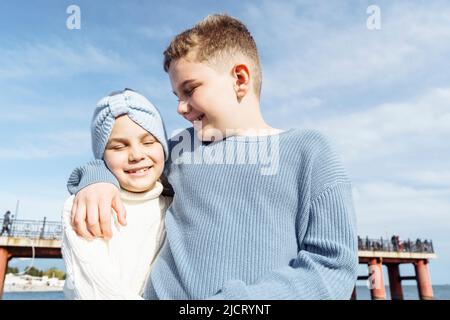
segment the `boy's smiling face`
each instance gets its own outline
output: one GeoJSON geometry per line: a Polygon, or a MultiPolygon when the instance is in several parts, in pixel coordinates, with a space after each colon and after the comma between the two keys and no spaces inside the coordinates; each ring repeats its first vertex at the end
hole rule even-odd
{"type": "Polygon", "coordinates": [[[118,180],[121,187],[126,190],[133,192],[144,192],[150,190],[155,184],[157,180],[161,175],[164,167],[164,153],[163,148],[156,138],[134,122],[126,115],[117,118],[108,141],[103,158],[107,166],[118,180]]]}
{"type": "Polygon", "coordinates": [[[192,59],[181,58],[171,62],[169,70],[169,75],[174,94],[178,97],[179,101],[177,110],[179,114],[192,123],[197,121],[201,121],[201,126],[196,126],[198,138],[205,141],[209,141],[217,136],[217,129],[224,135],[227,129],[233,129],[236,123],[236,118],[238,117],[236,105],[236,93],[233,87],[233,78],[231,74],[219,68],[213,67],[206,63],[196,62],[192,59]]]}

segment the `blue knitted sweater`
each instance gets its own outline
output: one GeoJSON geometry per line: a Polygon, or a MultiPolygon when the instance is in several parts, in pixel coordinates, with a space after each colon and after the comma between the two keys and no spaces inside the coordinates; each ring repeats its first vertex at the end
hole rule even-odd
{"type": "MultiPolygon", "coordinates": [[[[169,140],[170,158],[166,164],[166,173],[175,193],[172,205],[166,215],[166,241],[155,263],[147,285],[146,298],[155,299],[349,299],[356,281],[358,264],[355,214],[352,199],[351,183],[331,143],[321,134],[314,130],[291,129],[275,135],[261,138],[235,136],[211,143],[200,143],[189,128],[169,140]]],[[[106,182],[118,183],[102,162],[97,160],[75,170],[68,182],[69,191],[73,193],[91,183],[106,182]]]]}

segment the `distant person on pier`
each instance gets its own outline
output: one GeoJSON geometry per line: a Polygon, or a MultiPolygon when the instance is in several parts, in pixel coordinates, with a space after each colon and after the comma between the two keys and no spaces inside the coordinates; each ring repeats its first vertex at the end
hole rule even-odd
{"type": "Polygon", "coordinates": [[[9,237],[11,234],[11,215],[10,211],[6,211],[6,212],[4,215],[3,221],[2,228],[0,235],[1,236],[3,235],[6,230],[7,233],[9,237]]]}
{"type": "Polygon", "coordinates": [[[415,245],[416,249],[415,247],[415,252],[422,252],[423,250],[423,245],[422,241],[418,238],[417,237],[415,245]]]}
{"type": "MultiPolygon", "coordinates": [[[[67,276],[64,291],[66,299],[112,299],[116,300],[127,299],[142,299],[144,287],[154,261],[165,239],[164,219],[166,210],[172,198],[162,196],[163,187],[160,180],[164,167],[164,162],[167,157],[167,146],[165,130],[159,112],[145,97],[129,89],[110,95],[100,100],[94,113],[91,126],[92,132],[92,147],[96,161],[104,161],[120,184],[120,198],[127,211],[127,222],[125,226],[112,218],[112,210],[105,210],[110,217],[101,217],[104,226],[113,230],[108,239],[85,239],[78,236],[73,229],[72,218],[76,226],[81,222],[70,215],[72,208],[78,205],[78,209],[83,209],[74,200],[74,195],[65,202],[63,213],[63,235],[62,252],[66,267],[67,276]]],[[[119,211],[116,205],[113,210],[119,211]]]]}
{"type": "Polygon", "coordinates": [[[391,242],[393,246],[393,250],[396,251],[400,251],[400,243],[399,236],[393,235],[391,239],[391,242]]]}
{"type": "Polygon", "coordinates": [[[426,238],[423,243],[423,248],[425,252],[427,252],[431,251],[430,248],[430,244],[426,238]]]}

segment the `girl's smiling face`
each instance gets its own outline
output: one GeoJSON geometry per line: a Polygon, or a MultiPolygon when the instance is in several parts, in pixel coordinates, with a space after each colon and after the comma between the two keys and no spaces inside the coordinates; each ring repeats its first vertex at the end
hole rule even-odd
{"type": "Polygon", "coordinates": [[[156,182],[162,174],[164,166],[164,152],[162,146],[155,137],[130,119],[126,114],[117,118],[106,146],[103,158],[107,166],[119,181],[121,188],[131,192],[144,192],[153,188],[156,182]]]}

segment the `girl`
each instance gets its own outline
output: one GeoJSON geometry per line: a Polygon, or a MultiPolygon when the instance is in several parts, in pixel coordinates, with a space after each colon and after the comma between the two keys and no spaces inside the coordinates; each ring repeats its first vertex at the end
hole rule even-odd
{"type": "Polygon", "coordinates": [[[63,235],[62,252],[67,274],[64,292],[67,299],[142,299],[144,285],[156,256],[165,238],[164,223],[165,211],[170,203],[171,198],[166,198],[161,195],[163,187],[159,180],[164,168],[164,162],[167,158],[168,152],[164,126],[158,111],[146,98],[130,89],[126,89],[120,92],[116,92],[100,100],[94,113],[91,128],[93,152],[97,162],[103,160],[119,182],[121,189],[121,197],[127,212],[127,225],[122,227],[114,217],[112,226],[113,235],[110,240],[100,239],[87,240],[77,236],[72,227],[78,221],[72,221],[71,212],[74,196],[70,197],[65,203],[63,211],[63,235]]]}

